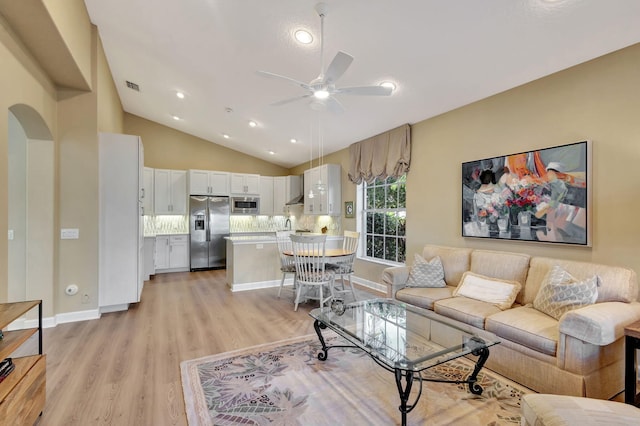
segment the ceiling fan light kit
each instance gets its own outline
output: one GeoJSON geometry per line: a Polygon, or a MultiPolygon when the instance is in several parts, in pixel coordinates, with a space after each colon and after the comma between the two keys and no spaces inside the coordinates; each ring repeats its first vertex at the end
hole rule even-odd
{"type": "MultiPolygon", "coordinates": [[[[281,106],[293,102],[310,98],[310,107],[315,110],[329,110],[335,113],[340,113],[344,111],[342,104],[336,99],[335,95],[388,96],[392,94],[394,87],[386,85],[350,87],[340,88],[335,86],[336,81],[345,73],[353,61],[353,56],[339,50],[325,71],[324,64],[324,21],[327,11],[327,4],[319,3],[314,7],[321,20],[320,42],[321,70],[319,75],[309,83],[305,83],[293,78],[265,71],[258,71],[259,74],[265,77],[284,80],[301,88],[308,93],[279,101],[270,104],[274,106],[281,106]]],[[[295,37],[298,38],[298,30],[295,37]]]]}

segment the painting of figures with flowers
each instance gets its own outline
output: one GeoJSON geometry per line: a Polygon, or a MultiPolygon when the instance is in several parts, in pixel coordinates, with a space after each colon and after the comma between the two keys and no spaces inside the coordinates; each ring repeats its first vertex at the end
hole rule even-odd
{"type": "Polygon", "coordinates": [[[589,184],[591,153],[589,140],[575,143],[543,149],[462,163],[462,236],[473,237],[568,244],[590,246],[590,191],[589,184]]]}

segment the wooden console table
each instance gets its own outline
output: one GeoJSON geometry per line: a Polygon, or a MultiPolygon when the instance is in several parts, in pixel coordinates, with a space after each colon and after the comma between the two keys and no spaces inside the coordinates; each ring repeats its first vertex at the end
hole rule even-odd
{"type": "Polygon", "coordinates": [[[625,403],[635,405],[637,406],[640,400],[636,390],[637,378],[637,373],[636,352],[640,347],[640,320],[629,325],[624,329],[625,337],[625,403]]]}

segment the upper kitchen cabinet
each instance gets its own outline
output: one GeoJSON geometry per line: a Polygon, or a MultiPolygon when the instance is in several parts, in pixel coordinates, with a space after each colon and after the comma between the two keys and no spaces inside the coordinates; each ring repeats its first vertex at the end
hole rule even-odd
{"type": "Polygon", "coordinates": [[[274,177],[273,194],[274,214],[287,214],[289,211],[289,206],[286,204],[295,198],[301,196],[301,180],[299,176],[280,176],[274,177]]]}
{"type": "Polygon", "coordinates": [[[154,215],[154,168],[144,167],[143,174],[142,202],[143,211],[143,215],[154,215]]]}
{"type": "Polygon", "coordinates": [[[260,178],[260,215],[270,215],[274,214],[274,177],[262,176],[260,178]]]}
{"type": "Polygon", "coordinates": [[[230,195],[230,173],[218,171],[196,170],[189,170],[189,195],[203,195],[226,196],[230,195]]]}
{"type": "Polygon", "coordinates": [[[326,164],[321,166],[306,170],[304,173],[304,213],[310,215],[324,215],[337,216],[341,214],[341,169],[340,165],[334,164],[326,164]],[[311,191],[313,191],[313,198],[308,197],[311,191]],[[318,184],[322,184],[321,188],[318,184]]]}
{"type": "Polygon", "coordinates": [[[259,195],[260,191],[260,175],[256,174],[245,174],[231,173],[231,195],[259,195]]]}
{"type": "Polygon", "coordinates": [[[187,196],[187,175],[186,171],[180,170],[154,169],[154,211],[155,215],[184,215],[188,212],[186,210],[187,196]]]}

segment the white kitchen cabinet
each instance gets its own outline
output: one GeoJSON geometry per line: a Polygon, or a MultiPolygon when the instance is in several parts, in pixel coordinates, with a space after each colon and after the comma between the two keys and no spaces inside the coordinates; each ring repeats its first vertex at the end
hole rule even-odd
{"type": "Polygon", "coordinates": [[[196,170],[189,170],[189,195],[205,195],[228,196],[230,193],[230,173],[218,171],[196,170]]]}
{"type": "Polygon", "coordinates": [[[155,245],[155,269],[157,273],[177,271],[186,271],[189,267],[189,235],[157,235],[155,245]]]}
{"type": "Polygon", "coordinates": [[[101,313],[127,309],[130,303],[139,302],[142,290],[144,269],[142,199],[144,154],[140,137],[129,135],[100,133],[99,138],[99,272],[99,305],[101,313]]]}
{"type": "Polygon", "coordinates": [[[256,174],[249,174],[231,173],[231,194],[236,195],[259,195],[260,191],[260,175],[256,174]]]}
{"type": "Polygon", "coordinates": [[[326,164],[321,166],[306,170],[304,173],[304,213],[308,215],[324,215],[337,216],[341,214],[341,169],[340,165],[334,164],[326,164]],[[317,187],[320,182],[324,185],[323,191],[317,187]],[[310,199],[309,194],[312,189],[314,196],[310,199]]]}
{"type": "Polygon", "coordinates": [[[169,238],[169,269],[185,268],[189,268],[189,235],[171,235],[169,238]]]}
{"type": "Polygon", "coordinates": [[[154,211],[155,215],[182,215],[186,214],[187,192],[187,176],[186,171],[180,170],[154,169],[154,211]]]}
{"type": "Polygon", "coordinates": [[[260,176],[260,215],[274,215],[274,177],[260,176]]]}
{"type": "Polygon", "coordinates": [[[289,213],[289,206],[285,205],[294,198],[299,197],[302,192],[300,185],[300,176],[279,176],[274,178],[274,214],[278,215],[287,214],[289,213]]]}
{"type": "Polygon", "coordinates": [[[154,168],[144,167],[143,174],[142,202],[143,215],[154,215],[154,168]]]}
{"type": "Polygon", "coordinates": [[[155,249],[155,270],[169,269],[169,255],[170,251],[169,246],[169,238],[168,234],[163,236],[156,236],[155,249]]]}

